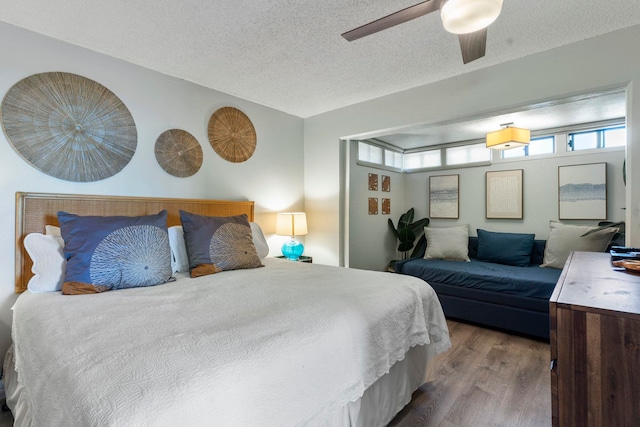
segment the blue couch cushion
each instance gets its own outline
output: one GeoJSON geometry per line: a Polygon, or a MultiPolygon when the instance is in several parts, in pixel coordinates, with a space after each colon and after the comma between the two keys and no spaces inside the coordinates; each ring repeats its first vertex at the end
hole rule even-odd
{"type": "Polygon", "coordinates": [[[478,229],[478,251],[477,255],[479,260],[501,264],[525,267],[531,264],[531,255],[534,243],[535,234],[512,233],[492,232],[480,229],[478,229]]]}
{"type": "Polygon", "coordinates": [[[442,260],[414,259],[396,263],[396,272],[421,278],[428,283],[433,282],[453,285],[499,293],[503,293],[525,297],[549,299],[562,271],[555,269],[548,269],[535,266],[520,267],[481,261],[474,259],[467,263],[454,262],[442,260]]]}

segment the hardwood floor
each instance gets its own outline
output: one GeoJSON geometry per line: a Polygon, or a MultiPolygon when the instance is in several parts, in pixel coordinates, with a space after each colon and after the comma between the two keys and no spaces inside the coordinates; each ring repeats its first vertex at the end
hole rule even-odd
{"type": "Polygon", "coordinates": [[[389,425],[396,427],[423,426],[454,427],[482,427],[487,426],[534,427],[551,426],[551,402],[549,360],[549,344],[544,342],[463,323],[448,320],[453,347],[447,352],[437,356],[437,377],[435,381],[424,385],[414,393],[412,400],[389,425]]]}

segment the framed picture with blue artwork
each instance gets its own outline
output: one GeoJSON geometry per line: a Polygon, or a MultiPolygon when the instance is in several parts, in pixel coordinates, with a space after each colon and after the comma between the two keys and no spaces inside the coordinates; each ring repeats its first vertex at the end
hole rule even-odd
{"type": "Polygon", "coordinates": [[[449,175],[433,176],[429,177],[429,218],[444,218],[459,219],[459,175],[449,175]]]}
{"type": "Polygon", "coordinates": [[[607,198],[606,163],[593,163],[558,167],[558,185],[559,219],[580,219],[603,220],[607,219],[607,198]]]}

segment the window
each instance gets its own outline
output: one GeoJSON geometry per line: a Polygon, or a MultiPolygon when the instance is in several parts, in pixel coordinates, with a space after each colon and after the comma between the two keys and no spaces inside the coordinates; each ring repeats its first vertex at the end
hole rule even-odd
{"type": "Polygon", "coordinates": [[[408,170],[437,167],[441,166],[441,150],[431,150],[429,151],[425,151],[413,153],[409,153],[404,155],[404,169],[408,170]]]}
{"type": "Polygon", "coordinates": [[[403,165],[403,154],[399,152],[388,150],[385,149],[384,154],[385,152],[385,166],[391,167],[393,168],[402,169],[403,165]]]}
{"type": "Polygon", "coordinates": [[[605,147],[622,147],[626,146],[626,127],[618,127],[610,129],[604,131],[605,147]]]}
{"type": "Polygon", "coordinates": [[[626,146],[626,128],[623,126],[618,126],[616,127],[612,127],[593,130],[569,133],[568,138],[568,150],[573,151],[604,148],[626,146]]]}
{"type": "Polygon", "coordinates": [[[382,164],[383,151],[380,147],[373,145],[360,141],[358,145],[358,160],[361,161],[378,164],[382,164]]]}
{"type": "MultiPolygon", "coordinates": [[[[456,144],[444,144],[432,147],[425,147],[420,151],[403,152],[395,149],[393,145],[375,140],[358,141],[358,162],[362,162],[366,166],[401,172],[405,171],[410,172],[431,169],[481,165],[490,163],[492,158],[492,150],[487,148],[484,140],[462,141],[456,144]]],[[[536,130],[536,136],[525,146],[502,151],[498,156],[504,159],[515,159],[534,156],[554,154],[560,151],[559,155],[564,155],[563,146],[567,140],[568,151],[572,151],[616,147],[624,147],[626,143],[626,129],[624,125],[624,118],[605,121],[588,123],[562,128],[549,129],[545,131],[536,130]],[[560,150],[557,149],[556,140],[560,142],[560,150]],[[547,131],[547,135],[540,134],[547,131]]]]}
{"type": "Polygon", "coordinates": [[[502,151],[502,157],[503,159],[544,154],[552,154],[555,150],[555,136],[546,136],[532,139],[529,144],[525,146],[502,151]]]}
{"type": "Polygon", "coordinates": [[[401,151],[397,151],[385,148],[375,144],[364,141],[358,141],[358,162],[363,162],[369,164],[369,166],[378,165],[379,168],[400,171],[402,170],[403,162],[403,154],[401,151]]]}
{"type": "Polygon", "coordinates": [[[491,153],[486,147],[484,143],[476,144],[451,147],[443,147],[430,150],[404,154],[404,170],[414,170],[467,164],[472,163],[489,162],[491,153]]]}
{"type": "Polygon", "coordinates": [[[490,149],[486,148],[485,142],[480,144],[477,144],[453,147],[445,149],[446,165],[457,165],[469,163],[473,163],[486,161],[490,161],[491,155],[490,149]]]}

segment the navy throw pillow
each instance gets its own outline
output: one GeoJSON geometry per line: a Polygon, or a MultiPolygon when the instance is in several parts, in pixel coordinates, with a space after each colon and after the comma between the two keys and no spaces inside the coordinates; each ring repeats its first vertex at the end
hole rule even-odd
{"type": "Polygon", "coordinates": [[[171,257],[167,227],[167,210],[154,215],[133,217],[121,216],[81,216],[64,212],[58,212],[61,234],[65,243],[64,254],[67,261],[64,281],[72,291],[66,292],[63,283],[63,293],[89,293],[115,289],[156,285],[167,282],[172,278],[171,257]]]}
{"type": "Polygon", "coordinates": [[[189,261],[191,276],[196,277],[228,270],[257,268],[262,266],[260,259],[253,241],[250,225],[246,215],[224,217],[204,216],[180,210],[180,216],[184,233],[184,237],[189,261]]]}
{"type": "Polygon", "coordinates": [[[480,229],[478,229],[478,248],[477,255],[479,260],[515,266],[527,266],[530,264],[535,234],[492,232],[480,229]]]}

